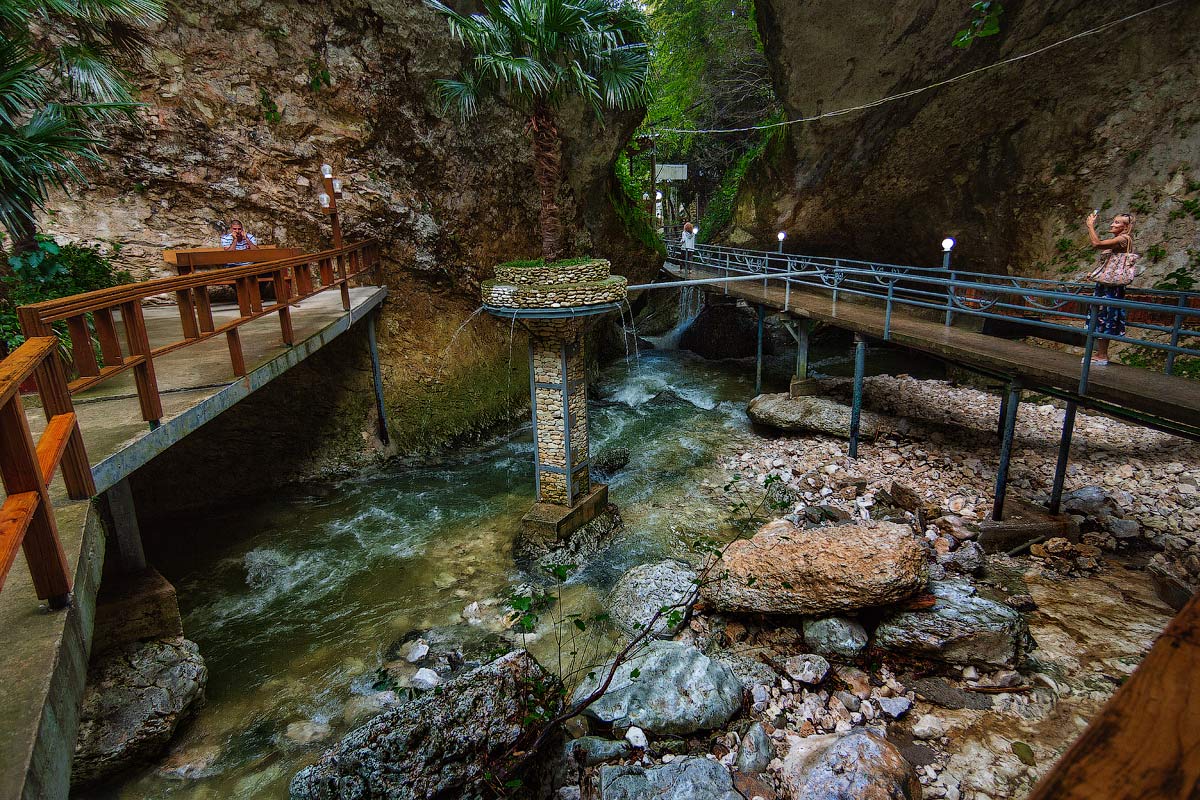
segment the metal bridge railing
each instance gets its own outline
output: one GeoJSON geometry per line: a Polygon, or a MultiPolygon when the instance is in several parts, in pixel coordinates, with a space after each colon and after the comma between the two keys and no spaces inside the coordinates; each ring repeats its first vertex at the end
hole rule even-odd
{"type": "MultiPolygon", "coordinates": [[[[795,288],[829,290],[835,303],[842,295],[883,302],[885,311],[883,339],[890,339],[893,308],[900,306],[940,311],[948,327],[957,315],[987,319],[1013,321],[1038,329],[1084,336],[1085,353],[1089,360],[1097,341],[1105,340],[1132,343],[1165,353],[1165,373],[1173,374],[1176,356],[1200,356],[1200,346],[1188,346],[1183,342],[1200,337],[1200,293],[1136,288],[1131,293],[1151,300],[1094,297],[1092,284],[875,262],[860,260],[776,253],[702,244],[686,255],[678,243],[667,242],[668,257],[685,268],[701,267],[718,272],[727,279],[762,275],[763,286],[781,286],[785,293],[785,311],[790,305],[790,293],[795,288]],[[1107,334],[1097,330],[1099,310],[1103,306],[1124,308],[1127,312],[1126,335],[1107,334]],[[1132,335],[1136,330],[1159,335],[1163,340],[1132,335]]],[[[1088,363],[1082,364],[1081,392],[1086,389],[1088,363]]]]}

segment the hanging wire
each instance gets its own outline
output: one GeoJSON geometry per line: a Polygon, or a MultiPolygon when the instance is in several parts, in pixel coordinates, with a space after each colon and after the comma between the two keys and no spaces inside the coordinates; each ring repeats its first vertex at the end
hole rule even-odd
{"type": "Polygon", "coordinates": [[[1034,50],[921,87],[885,97],[861,105],[845,108],[816,115],[767,124],[727,129],[693,129],[659,128],[655,133],[690,134],[717,134],[738,133],[770,129],[826,119],[873,108],[892,102],[910,97],[963,80],[981,73],[1027,59],[1079,39],[1097,34],[1115,26],[1123,24],[1135,18],[1175,4],[1182,0],[1167,0],[1159,4],[1071,36],[1034,50]]]}

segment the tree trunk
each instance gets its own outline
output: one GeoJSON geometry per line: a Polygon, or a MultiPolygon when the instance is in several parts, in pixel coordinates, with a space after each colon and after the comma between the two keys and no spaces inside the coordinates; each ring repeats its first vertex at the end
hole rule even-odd
{"type": "Polygon", "coordinates": [[[540,190],[540,222],[542,241],[542,255],[549,262],[563,257],[561,213],[558,198],[561,181],[561,150],[559,134],[548,109],[538,106],[530,119],[529,128],[533,140],[535,177],[540,190]]]}
{"type": "Polygon", "coordinates": [[[27,216],[16,214],[12,226],[8,231],[11,244],[11,252],[15,255],[32,250],[36,247],[36,238],[37,229],[33,214],[33,209],[25,209],[27,216]]]}

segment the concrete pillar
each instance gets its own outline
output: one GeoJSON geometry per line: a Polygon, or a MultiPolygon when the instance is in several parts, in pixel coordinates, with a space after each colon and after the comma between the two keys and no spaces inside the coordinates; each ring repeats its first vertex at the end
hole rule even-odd
{"type": "Polygon", "coordinates": [[[134,501],[127,477],[109,488],[104,494],[108,509],[110,541],[113,546],[109,547],[106,556],[106,561],[119,572],[129,574],[145,572],[147,566],[134,501]]]}

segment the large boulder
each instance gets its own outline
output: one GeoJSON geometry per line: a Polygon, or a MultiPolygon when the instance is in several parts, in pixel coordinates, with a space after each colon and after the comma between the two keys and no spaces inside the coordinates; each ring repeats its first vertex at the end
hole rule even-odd
{"type": "Polygon", "coordinates": [[[688,757],[648,769],[637,766],[603,766],[600,771],[600,800],[745,800],[734,788],[729,771],[715,760],[699,757],[688,757]]]}
{"type": "Polygon", "coordinates": [[[821,736],[797,741],[793,749],[801,749],[801,753],[795,757],[785,757],[782,777],[785,795],[797,800],[918,800],[922,797],[921,786],[912,767],[894,746],[874,733],[858,730],[841,737],[821,736]]]}
{"type": "Polygon", "coordinates": [[[855,658],[864,651],[868,643],[868,635],[864,627],[854,620],[836,616],[807,620],[803,624],[804,640],[813,652],[828,656],[838,656],[844,658],[855,658]]]}
{"type": "MultiPolygon", "coordinates": [[[[606,692],[588,707],[585,713],[591,718],[618,728],[638,727],[650,733],[684,735],[721,726],[737,713],[741,706],[742,684],[727,665],[710,659],[694,647],[680,642],[653,641],[640,654],[618,667],[606,692]]],[[[590,674],[575,692],[571,702],[578,703],[599,686],[609,670],[607,666],[590,674]]]]}
{"type": "Polygon", "coordinates": [[[463,675],[410,702],[384,712],[349,734],[312,765],[297,773],[289,786],[292,800],[340,800],[344,798],[382,798],[388,800],[417,800],[438,796],[465,795],[477,787],[490,767],[508,756],[525,730],[527,716],[537,708],[538,699],[530,690],[531,685],[551,686],[554,679],[525,651],[516,651],[463,675]]]}
{"type": "Polygon", "coordinates": [[[72,769],[72,786],[77,787],[112,776],[130,767],[150,761],[164,749],[179,726],[203,701],[207,670],[195,643],[180,637],[131,643],[107,652],[90,665],[81,711],[72,769]]]}
{"type": "Polygon", "coordinates": [[[935,598],[933,605],[925,609],[899,611],[886,618],[875,630],[876,646],[898,653],[939,660],[955,664],[972,664],[984,667],[1015,667],[1029,638],[1027,628],[1020,613],[1003,603],[980,596],[971,584],[959,580],[946,580],[932,583],[930,589],[935,598]]]}
{"type": "MultiPolygon", "coordinates": [[[[696,572],[676,560],[641,565],[631,569],[620,578],[609,597],[608,607],[611,618],[626,631],[632,633],[639,632],[662,607],[680,604],[695,588],[696,572]]],[[[654,634],[662,638],[668,638],[686,622],[686,610],[681,609],[680,621],[674,626],[669,625],[668,616],[664,615],[655,623],[654,634]]]]}
{"type": "Polygon", "coordinates": [[[702,595],[716,610],[726,612],[793,614],[814,616],[893,603],[907,598],[922,589],[926,582],[926,552],[907,527],[882,521],[803,529],[783,519],[764,525],[752,538],[731,543],[712,572],[716,579],[702,586],[702,595]]]}
{"type": "MultiPolygon", "coordinates": [[[[824,396],[804,396],[793,398],[787,393],[758,395],[748,405],[747,414],[754,423],[778,429],[788,433],[821,433],[844,438],[850,438],[851,407],[824,396]]],[[[865,437],[872,437],[881,430],[881,420],[873,413],[863,412],[860,418],[860,434],[865,437]]]]}

